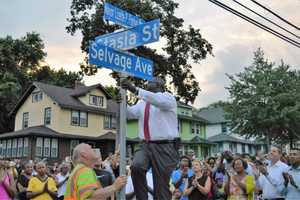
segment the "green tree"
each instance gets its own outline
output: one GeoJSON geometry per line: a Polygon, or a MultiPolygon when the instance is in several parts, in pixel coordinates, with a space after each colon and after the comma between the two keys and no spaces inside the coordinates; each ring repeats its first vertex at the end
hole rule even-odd
{"type": "Polygon", "coordinates": [[[51,69],[49,66],[42,66],[27,74],[30,76],[30,80],[33,81],[37,81],[47,83],[53,85],[70,88],[74,88],[74,85],[76,81],[80,81],[82,80],[82,76],[77,72],[68,72],[66,71],[62,68],[58,70],[51,69]]]}
{"type": "MultiPolygon", "coordinates": [[[[136,14],[147,21],[158,18],[161,20],[160,36],[166,41],[166,45],[163,47],[164,55],[157,53],[157,51],[144,46],[139,47],[129,51],[137,55],[145,57],[153,60],[155,69],[154,74],[168,80],[173,87],[178,99],[188,102],[193,102],[200,90],[199,84],[191,70],[191,61],[197,63],[206,58],[207,54],[212,54],[212,45],[201,36],[200,30],[190,26],[184,28],[184,20],[175,16],[175,11],[178,7],[178,3],[176,3],[172,0],[147,0],[143,1],[131,0],[110,0],[109,2],[123,9],[136,14]]],[[[81,49],[88,54],[88,46],[90,41],[95,39],[96,36],[112,32],[121,27],[111,24],[103,20],[103,1],[85,0],[72,1],[71,10],[71,16],[68,20],[69,24],[66,28],[69,33],[73,35],[80,30],[83,36],[81,45],[81,49]]],[[[81,64],[82,73],[89,75],[95,74],[98,71],[96,67],[87,64],[87,56],[85,62],[81,64]]],[[[138,79],[133,79],[137,85],[142,86],[146,81],[138,79]]],[[[112,77],[119,79],[116,73],[112,73],[112,77]]]]}
{"type": "Polygon", "coordinates": [[[112,98],[116,99],[118,95],[119,91],[119,89],[111,85],[110,86],[106,86],[104,87],[106,91],[110,94],[112,98]]]}
{"type": "Polygon", "coordinates": [[[232,128],[234,132],[250,137],[252,136],[260,138],[264,138],[277,143],[285,143],[290,142],[295,138],[299,139],[299,135],[298,131],[300,127],[300,75],[299,71],[291,70],[289,65],[287,65],[282,62],[277,66],[273,63],[264,58],[264,52],[259,48],[254,54],[254,60],[251,66],[246,67],[244,71],[235,75],[228,75],[231,81],[231,85],[227,89],[229,90],[230,96],[232,102],[229,106],[228,112],[229,112],[228,116],[232,123],[232,128]]]}
{"type": "Polygon", "coordinates": [[[13,129],[14,121],[13,116],[9,116],[8,114],[14,107],[21,96],[33,81],[39,81],[51,84],[67,87],[73,87],[76,80],[80,81],[81,77],[79,73],[71,72],[66,72],[65,70],[61,69],[57,71],[52,69],[48,66],[41,66],[41,64],[44,60],[46,55],[43,42],[38,33],[27,33],[26,36],[19,39],[13,39],[10,35],[4,38],[0,38],[0,133],[14,130],[13,129]]]}

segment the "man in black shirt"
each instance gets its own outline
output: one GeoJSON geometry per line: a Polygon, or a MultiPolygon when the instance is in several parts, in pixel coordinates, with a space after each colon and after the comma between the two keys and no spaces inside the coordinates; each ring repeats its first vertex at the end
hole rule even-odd
{"type": "MultiPolygon", "coordinates": [[[[100,183],[103,188],[104,188],[113,184],[113,178],[111,173],[104,169],[102,169],[102,158],[100,158],[99,157],[98,162],[96,162],[94,166],[94,170],[96,174],[97,179],[100,183]]],[[[114,198],[110,198],[108,199],[112,199],[114,198]]]]}
{"type": "Polygon", "coordinates": [[[108,171],[102,168],[102,158],[100,158],[99,157],[98,162],[96,162],[94,166],[94,170],[96,174],[97,178],[100,182],[102,187],[106,187],[110,185],[112,185],[113,181],[113,179],[112,174],[108,171]]]}

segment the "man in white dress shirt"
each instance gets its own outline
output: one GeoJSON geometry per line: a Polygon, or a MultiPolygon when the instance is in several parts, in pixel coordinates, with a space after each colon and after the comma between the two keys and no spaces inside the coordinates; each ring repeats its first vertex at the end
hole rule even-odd
{"type": "Polygon", "coordinates": [[[128,90],[137,96],[140,100],[137,104],[130,107],[128,107],[128,115],[132,117],[138,118],[139,132],[139,138],[143,141],[138,151],[136,151],[131,168],[131,172],[134,189],[136,194],[137,200],[147,200],[148,194],[146,176],[147,170],[151,167],[153,172],[154,194],[154,199],[159,200],[170,200],[172,195],[169,189],[169,182],[171,173],[175,168],[179,160],[177,140],[178,136],[177,103],[175,97],[171,94],[165,91],[164,86],[164,82],[161,78],[154,77],[147,85],[147,89],[138,88],[133,85],[126,79],[121,82],[121,87],[128,90]]]}
{"type": "Polygon", "coordinates": [[[264,200],[284,200],[284,192],[285,188],[284,183],[285,181],[284,176],[287,172],[288,170],[288,166],[284,163],[280,161],[281,153],[281,149],[275,146],[272,146],[269,153],[268,158],[269,156],[269,161],[267,166],[263,165],[258,166],[260,173],[261,173],[258,179],[258,184],[264,193],[262,195],[264,200]]]}

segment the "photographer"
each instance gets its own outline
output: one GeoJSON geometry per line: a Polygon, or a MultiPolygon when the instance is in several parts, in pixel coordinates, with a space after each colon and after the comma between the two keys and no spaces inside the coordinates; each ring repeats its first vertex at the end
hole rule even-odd
{"type": "MultiPolygon", "coordinates": [[[[174,186],[176,190],[177,188],[181,194],[181,196],[180,200],[185,200],[189,199],[187,197],[182,195],[184,191],[184,190],[187,186],[188,181],[187,183],[188,178],[192,177],[193,175],[193,171],[189,168],[191,168],[191,161],[188,156],[182,156],[180,160],[179,169],[178,169],[174,171],[173,172],[171,177],[172,183],[174,186]]],[[[178,197],[178,194],[177,195],[178,197]]]]}

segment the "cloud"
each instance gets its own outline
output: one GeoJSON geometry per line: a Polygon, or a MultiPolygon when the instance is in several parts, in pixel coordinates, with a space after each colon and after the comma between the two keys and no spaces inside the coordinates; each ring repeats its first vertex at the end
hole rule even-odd
{"type": "MultiPolygon", "coordinates": [[[[220,100],[226,100],[228,97],[228,92],[223,88],[229,85],[229,81],[224,73],[233,74],[238,73],[251,64],[254,52],[258,47],[262,47],[268,60],[279,62],[281,58],[296,69],[299,69],[300,57],[300,53],[299,49],[287,43],[222,9],[208,1],[196,0],[176,0],[179,4],[179,8],[176,12],[177,16],[183,18],[185,26],[190,24],[197,28],[199,28],[203,37],[213,44],[215,57],[209,57],[198,64],[193,64],[193,70],[202,90],[194,103],[196,107],[205,106],[213,102],[220,100]]],[[[71,0],[64,1],[58,0],[28,0],[26,1],[1,1],[0,6],[0,15],[1,23],[0,38],[10,34],[14,37],[19,37],[24,36],[27,32],[36,31],[40,33],[45,43],[47,54],[46,62],[51,66],[57,68],[63,67],[67,70],[75,71],[79,69],[79,63],[84,59],[80,49],[81,35],[71,36],[66,32],[65,27],[67,23],[66,19],[69,15],[69,8],[71,4],[71,0]]],[[[277,1],[271,0],[266,0],[261,2],[268,7],[285,18],[299,26],[300,16],[298,13],[300,9],[300,4],[294,0],[277,1]]],[[[90,77],[85,77],[84,80],[87,85],[98,83],[106,85],[115,84],[115,81],[109,76],[110,70],[105,69],[101,69],[97,75],[90,77]]],[[[289,27],[267,12],[255,5],[249,0],[245,0],[241,2],[258,12],[280,24],[286,27],[289,27]]],[[[246,11],[234,3],[230,0],[218,0],[238,9],[246,13],[246,11]]],[[[148,45],[158,49],[166,42],[164,41],[148,45]]],[[[250,15],[256,19],[257,17],[252,14],[250,15]]],[[[297,31],[291,27],[290,30],[297,31]]]]}

